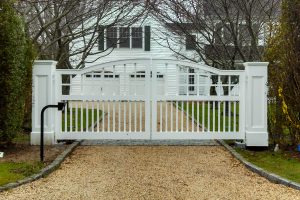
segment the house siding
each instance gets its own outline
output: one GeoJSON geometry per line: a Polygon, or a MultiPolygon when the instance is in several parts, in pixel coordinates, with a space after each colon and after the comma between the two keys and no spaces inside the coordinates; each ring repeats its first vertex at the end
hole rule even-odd
{"type": "MultiPolygon", "coordinates": [[[[128,59],[137,59],[141,58],[148,59],[150,64],[151,59],[157,59],[161,58],[168,59],[180,59],[175,52],[179,52],[184,55],[193,59],[200,60],[195,51],[187,50],[185,49],[185,45],[178,45],[186,38],[174,35],[165,28],[164,24],[156,20],[153,16],[150,15],[131,25],[131,27],[143,27],[143,33],[145,33],[145,27],[150,26],[150,51],[145,50],[145,34],[143,34],[143,49],[116,48],[114,49],[110,48],[103,52],[99,52],[99,46],[103,48],[98,41],[91,52],[92,54],[85,59],[84,68],[107,62],[128,59]],[[172,51],[169,47],[169,45],[175,48],[172,51]],[[173,39],[167,41],[170,37],[173,39]]],[[[165,87],[158,87],[158,94],[167,93],[170,95],[177,95],[179,92],[177,85],[179,80],[177,74],[178,67],[174,65],[158,65],[157,70],[159,73],[164,75],[164,79],[165,84],[162,84],[161,80],[157,82],[165,87]]],[[[121,76],[119,77],[120,87],[118,93],[124,94],[129,93],[130,87],[125,87],[129,80],[129,77],[125,77],[122,67],[116,65],[115,72],[121,76]]],[[[79,94],[81,91],[81,78],[77,76],[71,80],[73,86],[71,90],[71,94],[79,94]]],[[[84,41],[77,40],[72,43],[72,48],[82,48],[84,41]]],[[[145,71],[145,67],[139,67],[135,69],[132,65],[127,65],[128,70],[130,70],[130,73],[134,73],[134,70],[139,71],[145,71]]],[[[80,59],[81,55],[71,57],[71,61],[75,66],[80,59]]],[[[100,89],[95,87],[94,89],[83,89],[83,93],[95,92],[100,89]]],[[[99,81],[93,82],[87,80],[84,84],[90,83],[92,84],[99,85],[99,81]]],[[[105,71],[113,71],[113,68],[106,68],[105,71]]],[[[106,39],[104,39],[104,50],[106,47],[106,39]]],[[[135,10],[131,13],[135,14],[135,10]]]]}

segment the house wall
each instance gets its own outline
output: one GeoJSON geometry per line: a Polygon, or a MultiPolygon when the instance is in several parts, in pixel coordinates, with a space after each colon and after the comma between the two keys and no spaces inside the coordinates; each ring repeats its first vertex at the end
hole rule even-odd
{"type": "MultiPolygon", "coordinates": [[[[131,25],[131,27],[142,27],[144,32],[144,26],[151,26],[151,51],[144,51],[144,41],[142,49],[129,49],[125,48],[119,49],[106,48],[106,40],[105,43],[105,51],[101,53],[98,49],[98,42],[96,42],[91,52],[92,55],[89,55],[85,60],[85,67],[89,67],[98,63],[102,63],[110,61],[126,59],[143,58],[178,58],[178,55],[174,51],[179,52],[188,57],[194,58],[197,57],[197,53],[195,51],[187,50],[185,49],[185,45],[178,45],[186,38],[175,35],[168,31],[162,23],[155,19],[155,17],[150,14],[146,16],[142,16],[138,21],[131,25]],[[173,52],[169,47],[169,45],[173,48],[173,52]]],[[[82,38],[74,40],[70,46],[70,50],[73,51],[83,47],[84,43],[82,38]]],[[[81,60],[82,54],[80,54],[71,57],[71,62],[74,66],[81,60]]],[[[113,18],[108,17],[102,20],[104,26],[113,23],[113,18]]],[[[141,7],[137,6],[132,11],[132,16],[133,16],[140,11],[141,7]]],[[[93,25],[93,20],[91,20],[85,24],[88,28],[93,25]]],[[[121,24],[115,26],[119,26],[128,26],[123,24],[122,24],[121,24]]],[[[84,37],[88,42],[89,36],[84,37]]]]}
{"type": "MultiPolygon", "coordinates": [[[[186,56],[194,59],[198,57],[195,51],[191,50],[187,50],[180,40],[185,40],[185,37],[181,37],[174,35],[165,28],[165,27],[150,14],[143,17],[135,23],[130,26],[133,27],[143,27],[143,32],[145,26],[150,26],[151,34],[150,51],[144,51],[145,38],[143,33],[143,47],[142,49],[116,48],[110,48],[103,52],[98,51],[98,42],[93,48],[90,55],[85,59],[85,68],[106,62],[127,59],[149,58],[149,62],[151,62],[151,58],[178,59],[178,54],[174,52],[179,52],[186,56]],[[169,45],[173,47],[173,51],[169,47],[169,45]],[[173,39],[169,40],[170,36],[173,39]]],[[[165,84],[163,84],[161,79],[159,84],[165,88],[159,87],[159,93],[163,93],[167,92],[170,94],[178,94],[177,81],[177,67],[174,65],[169,65],[167,66],[161,65],[157,67],[157,71],[164,75],[164,80],[165,84]]],[[[115,72],[120,75],[119,80],[121,84],[120,93],[128,92],[122,85],[126,85],[128,81],[123,72],[123,67],[116,66],[115,72]]],[[[72,84],[77,85],[72,88],[71,92],[74,94],[78,94],[81,90],[80,86],[81,78],[77,76],[72,80],[72,84]]],[[[85,43],[79,39],[73,42],[71,46],[71,51],[75,49],[82,48],[85,43]]],[[[82,55],[81,54],[71,57],[71,61],[75,66],[80,60],[82,55]]],[[[145,67],[135,69],[133,65],[129,66],[127,64],[127,68],[132,71],[129,72],[134,74],[134,70],[141,71],[145,71],[145,67]]],[[[94,92],[102,89],[97,87],[95,90],[91,89],[85,89],[85,93],[94,92]]],[[[137,5],[136,10],[132,10],[132,15],[138,12],[140,8],[137,5]]],[[[102,19],[107,22],[102,25],[109,24],[113,21],[108,19],[102,19]]],[[[113,71],[113,68],[106,68],[105,71],[113,71]]],[[[85,25],[89,26],[92,24],[92,20],[85,25]]],[[[104,47],[106,50],[106,39],[104,47]]],[[[91,83],[90,81],[86,80],[86,83],[91,83]]],[[[88,39],[89,36],[85,37],[88,39]]],[[[128,86],[127,90],[129,90],[128,86]]]]}

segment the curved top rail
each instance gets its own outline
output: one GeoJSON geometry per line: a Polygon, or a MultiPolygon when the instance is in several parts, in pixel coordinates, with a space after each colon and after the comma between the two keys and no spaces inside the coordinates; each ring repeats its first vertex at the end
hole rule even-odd
{"type": "Polygon", "coordinates": [[[135,58],[133,59],[123,59],[114,61],[110,61],[102,63],[98,63],[93,65],[92,66],[81,69],[57,69],[59,70],[57,71],[70,73],[72,71],[82,74],[108,67],[119,65],[135,64],[146,65],[144,66],[155,64],[170,64],[186,66],[196,68],[216,74],[228,74],[230,73],[239,74],[245,71],[243,70],[221,70],[210,66],[203,63],[197,63],[190,61],[186,60],[168,59],[159,58],[159,59],[153,58],[155,59],[147,58],[135,58]]]}

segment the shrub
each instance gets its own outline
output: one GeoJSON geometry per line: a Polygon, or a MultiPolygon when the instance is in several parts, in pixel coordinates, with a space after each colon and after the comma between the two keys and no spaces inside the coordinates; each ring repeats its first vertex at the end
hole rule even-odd
{"type": "Polygon", "coordinates": [[[0,1],[0,75],[0,142],[10,143],[23,124],[24,115],[25,99],[27,98],[29,85],[31,85],[31,72],[33,57],[32,47],[25,34],[23,21],[17,14],[11,1],[5,0],[0,1]]]}
{"type": "Polygon", "coordinates": [[[279,143],[282,146],[295,145],[300,143],[300,63],[300,0],[286,0],[282,2],[282,14],[277,32],[275,36],[269,40],[268,47],[266,51],[265,57],[270,63],[269,73],[270,95],[271,97],[275,97],[276,101],[269,111],[269,121],[271,137],[275,143],[279,143]]]}

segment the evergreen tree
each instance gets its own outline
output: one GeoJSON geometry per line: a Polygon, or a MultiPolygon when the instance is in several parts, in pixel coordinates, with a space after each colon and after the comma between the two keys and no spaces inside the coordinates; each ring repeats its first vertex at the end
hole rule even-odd
{"type": "Polygon", "coordinates": [[[31,85],[31,73],[33,57],[33,52],[32,47],[28,39],[26,38],[24,24],[22,19],[16,12],[11,1],[7,0],[0,1],[0,143],[10,143],[20,129],[22,125],[24,117],[25,100],[31,92],[27,90],[31,85]]]}

